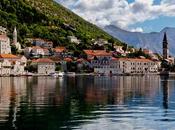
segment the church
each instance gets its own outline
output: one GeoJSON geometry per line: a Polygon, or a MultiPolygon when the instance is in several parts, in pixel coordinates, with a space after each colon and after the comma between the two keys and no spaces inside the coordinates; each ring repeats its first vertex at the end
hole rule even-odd
{"type": "Polygon", "coordinates": [[[174,57],[171,57],[169,54],[169,47],[168,40],[166,32],[164,33],[163,42],[163,60],[166,61],[170,64],[174,64],[174,57]]]}

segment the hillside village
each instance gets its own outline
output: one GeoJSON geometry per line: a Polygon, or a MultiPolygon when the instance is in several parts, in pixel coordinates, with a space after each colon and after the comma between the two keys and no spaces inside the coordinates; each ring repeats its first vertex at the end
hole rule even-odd
{"type": "MultiPolygon", "coordinates": [[[[163,43],[163,57],[147,49],[139,49],[129,48],[127,45],[123,46],[118,46],[103,39],[92,39],[93,43],[92,49],[88,49],[82,50],[83,54],[77,55],[72,51],[64,46],[58,46],[54,47],[54,43],[48,40],[39,38],[27,38],[28,43],[30,43],[28,47],[22,48],[21,44],[19,43],[17,38],[18,32],[15,26],[13,34],[13,39],[11,39],[7,36],[7,32],[6,28],[0,27],[0,76],[31,75],[50,75],[55,73],[64,72],[90,73],[97,74],[107,75],[130,74],[158,74],[159,71],[169,70],[170,66],[174,66],[174,58],[170,57],[168,53],[168,40],[165,32],[163,43]],[[106,49],[105,46],[110,46],[111,49],[106,49]]],[[[79,45],[82,42],[77,37],[73,36],[68,36],[67,39],[72,43],[79,45]]]]}

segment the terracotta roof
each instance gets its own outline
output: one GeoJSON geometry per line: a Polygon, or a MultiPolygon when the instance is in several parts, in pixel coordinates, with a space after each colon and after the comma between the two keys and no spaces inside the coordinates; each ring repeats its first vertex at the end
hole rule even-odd
{"type": "Polygon", "coordinates": [[[8,38],[6,34],[2,34],[1,36],[0,34],[0,40],[6,41],[8,38]]]}
{"type": "Polygon", "coordinates": [[[122,61],[129,61],[133,62],[131,61],[136,62],[151,62],[153,61],[149,59],[145,59],[133,58],[113,58],[113,60],[122,61]]]}
{"type": "Polygon", "coordinates": [[[50,59],[46,58],[39,58],[41,59],[34,60],[31,62],[38,63],[54,63],[54,61],[50,59]]]}
{"type": "Polygon", "coordinates": [[[84,50],[84,51],[87,55],[96,56],[112,56],[112,53],[111,52],[107,52],[104,50],[84,50]]]}
{"type": "Polygon", "coordinates": [[[64,58],[64,61],[70,62],[74,61],[70,58],[64,58]]]}
{"type": "Polygon", "coordinates": [[[7,59],[15,59],[20,58],[18,56],[10,54],[0,54],[0,58],[7,59]]]}
{"type": "Polygon", "coordinates": [[[60,53],[66,50],[66,48],[64,47],[58,47],[54,49],[54,51],[60,53]]]}

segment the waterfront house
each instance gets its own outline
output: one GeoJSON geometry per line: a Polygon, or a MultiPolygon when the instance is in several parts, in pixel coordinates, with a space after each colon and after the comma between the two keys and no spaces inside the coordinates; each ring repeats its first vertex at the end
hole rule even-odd
{"type": "Polygon", "coordinates": [[[19,58],[21,57],[19,57],[15,55],[9,54],[1,54],[0,57],[1,68],[0,75],[11,75],[9,74],[14,75],[21,75],[25,73],[24,67],[26,66],[26,61],[21,61],[21,58],[23,59],[25,58],[23,57],[19,58]]]}
{"type": "Polygon", "coordinates": [[[110,52],[108,52],[104,50],[84,50],[85,54],[87,55],[87,59],[90,63],[90,66],[89,67],[94,69],[94,72],[97,73],[117,73],[114,71],[117,71],[113,68],[112,63],[112,58],[113,60],[112,53],[110,52]]]}
{"type": "Polygon", "coordinates": [[[32,65],[36,65],[37,66],[37,70],[38,74],[43,75],[49,75],[51,73],[55,73],[55,62],[53,60],[46,58],[39,58],[41,59],[34,60],[32,61],[32,65]]]}
{"type": "Polygon", "coordinates": [[[113,60],[115,61],[114,62],[119,73],[129,73],[140,74],[153,73],[157,73],[158,71],[159,65],[157,64],[158,63],[148,59],[130,58],[117,58],[113,60]]]}
{"type": "Polygon", "coordinates": [[[9,76],[11,73],[11,62],[9,60],[3,59],[5,60],[1,60],[0,63],[0,75],[3,76],[9,76]]]}

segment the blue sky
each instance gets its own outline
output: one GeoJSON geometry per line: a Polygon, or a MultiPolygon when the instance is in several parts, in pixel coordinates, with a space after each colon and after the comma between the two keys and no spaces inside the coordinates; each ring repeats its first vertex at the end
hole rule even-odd
{"type": "Polygon", "coordinates": [[[168,27],[175,27],[175,0],[55,0],[58,2],[62,4],[85,19],[97,25],[102,28],[109,25],[114,25],[121,28],[129,31],[138,32],[157,32],[162,30],[163,28],[168,27]]]}

